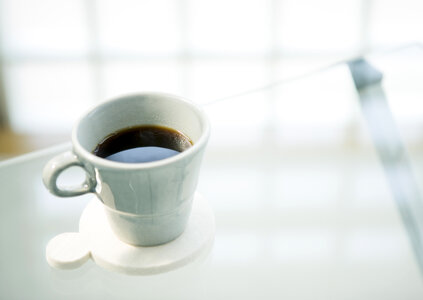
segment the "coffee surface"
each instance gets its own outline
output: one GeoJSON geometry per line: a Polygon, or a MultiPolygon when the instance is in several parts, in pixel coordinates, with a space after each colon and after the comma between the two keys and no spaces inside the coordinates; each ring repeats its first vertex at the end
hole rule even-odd
{"type": "Polygon", "coordinates": [[[167,127],[152,125],[143,125],[139,126],[126,128],[113,133],[104,138],[95,148],[92,153],[99,157],[114,161],[128,163],[138,163],[155,161],[167,158],[173,156],[190,148],[193,144],[189,137],[178,131],[167,127]]]}

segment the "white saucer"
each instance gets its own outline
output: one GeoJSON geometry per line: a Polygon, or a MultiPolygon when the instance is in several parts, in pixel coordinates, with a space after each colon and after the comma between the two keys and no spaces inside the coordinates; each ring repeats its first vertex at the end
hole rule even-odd
{"type": "Polygon", "coordinates": [[[165,272],[178,268],[194,260],[213,245],[215,230],[214,214],[207,200],[196,192],[193,203],[191,215],[184,233],[173,241],[162,245],[151,247],[139,247],[127,244],[118,239],[110,228],[101,202],[95,198],[88,203],[81,216],[79,226],[80,233],[63,233],[51,239],[46,248],[46,257],[49,264],[53,267],[61,269],[71,269],[79,267],[91,257],[97,265],[112,271],[134,275],[147,275],[165,272]]]}

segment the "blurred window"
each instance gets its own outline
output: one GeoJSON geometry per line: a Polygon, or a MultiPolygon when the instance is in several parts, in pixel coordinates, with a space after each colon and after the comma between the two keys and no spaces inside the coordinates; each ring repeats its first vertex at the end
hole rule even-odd
{"type": "MultiPolygon", "coordinates": [[[[95,103],[123,94],[148,90],[156,90],[184,95],[201,103],[240,92],[314,69],[333,61],[350,56],[362,50],[423,39],[421,12],[423,8],[423,2],[407,0],[401,2],[380,0],[367,1],[345,0],[170,0],[70,0],[56,1],[0,0],[0,64],[5,90],[5,104],[12,129],[27,134],[68,133],[79,114],[95,103]]],[[[336,100],[346,87],[336,84],[347,72],[340,70],[325,78],[326,86],[330,91],[326,99],[318,99],[312,105],[319,113],[309,116],[301,110],[313,95],[313,90],[303,91],[299,102],[289,101],[291,90],[287,90],[283,96],[273,92],[254,100],[263,104],[261,108],[251,111],[258,117],[253,120],[239,120],[239,124],[254,127],[267,126],[270,118],[274,124],[282,121],[287,129],[306,125],[311,122],[320,126],[336,125],[342,130],[349,121],[347,105],[336,100]]],[[[237,105],[228,105],[225,113],[210,113],[224,127],[236,113],[237,105]]],[[[315,88],[321,87],[317,82],[315,88]]]]}

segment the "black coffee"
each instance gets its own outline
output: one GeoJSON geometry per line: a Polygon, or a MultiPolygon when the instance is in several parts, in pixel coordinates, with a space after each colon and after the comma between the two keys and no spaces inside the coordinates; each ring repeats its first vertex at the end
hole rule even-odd
{"type": "Polygon", "coordinates": [[[142,125],[123,129],[111,134],[103,139],[92,152],[97,156],[114,161],[128,163],[138,163],[155,161],[167,158],[175,155],[189,148],[193,145],[192,141],[184,134],[176,130],[162,126],[148,125],[142,125]]]}

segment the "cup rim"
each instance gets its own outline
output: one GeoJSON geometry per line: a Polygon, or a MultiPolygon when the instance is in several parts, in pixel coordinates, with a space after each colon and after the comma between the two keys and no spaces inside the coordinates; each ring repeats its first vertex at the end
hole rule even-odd
{"type": "Polygon", "coordinates": [[[203,109],[196,104],[184,97],[168,93],[156,92],[143,92],[139,93],[127,94],[115,97],[92,107],[79,118],[75,124],[72,130],[71,138],[74,152],[79,156],[92,163],[98,166],[115,169],[147,169],[161,167],[184,159],[188,156],[194,154],[204,147],[206,144],[210,135],[210,122],[203,109]],[[197,114],[200,118],[201,124],[203,128],[201,135],[197,142],[190,148],[172,157],[150,162],[132,163],[126,163],[107,160],[97,156],[84,148],[80,143],[77,137],[78,129],[81,121],[96,110],[113,102],[116,102],[126,98],[139,97],[146,97],[144,96],[165,97],[173,101],[182,102],[190,106],[197,114]]]}

